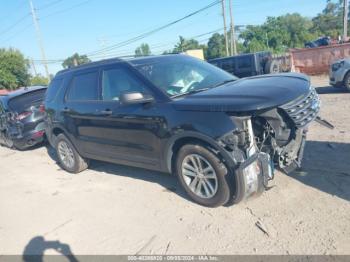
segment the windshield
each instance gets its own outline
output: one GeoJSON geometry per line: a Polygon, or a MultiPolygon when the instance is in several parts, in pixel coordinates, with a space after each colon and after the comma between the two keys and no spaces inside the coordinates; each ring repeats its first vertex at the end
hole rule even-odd
{"type": "Polygon", "coordinates": [[[206,62],[184,55],[175,55],[171,56],[150,57],[143,59],[136,59],[129,62],[156,86],[166,92],[171,97],[177,96],[199,91],[217,86],[226,82],[236,80],[238,78],[206,62]]]}

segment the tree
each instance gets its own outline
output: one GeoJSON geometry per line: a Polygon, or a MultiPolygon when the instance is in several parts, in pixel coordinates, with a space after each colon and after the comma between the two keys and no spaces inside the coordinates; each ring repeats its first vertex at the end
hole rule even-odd
{"type": "Polygon", "coordinates": [[[322,12],[312,19],[314,25],[312,28],[312,32],[316,33],[319,35],[327,36],[331,36],[332,38],[336,38],[340,35],[342,35],[343,21],[343,0],[339,0],[335,2],[328,0],[326,6],[322,12]]]}
{"type": "Polygon", "coordinates": [[[91,60],[85,55],[80,55],[77,53],[74,54],[63,61],[62,65],[64,68],[70,68],[79,65],[91,62],[91,60]]]}
{"type": "Polygon", "coordinates": [[[206,59],[210,59],[222,57],[226,55],[225,46],[225,39],[223,34],[216,33],[212,35],[208,42],[208,46],[206,51],[205,54],[206,59]]]}
{"type": "Polygon", "coordinates": [[[29,65],[28,60],[24,58],[23,54],[19,51],[11,48],[9,49],[0,49],[0,89],[8,89],[13,90],[18,88],[22,86],[27,86],[29,83],[29,72],[28,74],[29,65]]]}
{"type": "Polygon", "coordinates": [[[136,48],[135,52],[135,56],[146,56],[151,55],[151,53],[149,45],[146,43],[141,44],[139,47],[136,48]]]}
{"type": "Polygon", "coordinates": [[[42,76],[41,74],[37,74],[37,75],[31,77],[30,82],[31,85],[48,85],[50,81],[47,77],[42,76]]]}
{"type": "Polygon", "coordinates": [[[253,52],[267,50],[269,49],[275,52],[285,52],[287,48],[296,48],[303,47],[305,43],[317,37],[318,36],[311,32],[313,25],[313,21],[297,13],[289,14],[277,17],[268,17],[266,21],[263,25],[253,26],[247,26],[246,30],[240,34],[240,38],[243,39],[243,44],[245,48],[245,52],[253,52]]]}
{"type": "Polygon", "coordinates": [[[184,52],[188,50],[198,49],[202,49],[207,48],[203,45],[200,45],[198,41],[194,39],[185,39],[184,37],[180,36],[179,37],[179,41],[175,46],[173,50],[173,53],[179,53],[184,52]]]}

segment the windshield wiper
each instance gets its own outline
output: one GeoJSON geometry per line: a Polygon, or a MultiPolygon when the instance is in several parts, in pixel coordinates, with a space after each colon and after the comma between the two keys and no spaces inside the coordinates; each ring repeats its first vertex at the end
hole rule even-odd
{"type": "Polygon", "coordinates": [[[229,79],[231,80],[226,80],[217,84],[213,86],[212,87],[212,88],[217,87],[223,85],[227,83],[236,81],[238,79],[229,79]]]}
{"type": "Polygon", "coordinates": [[[209,89],[211,88],[206,87],[208,88],[202,88],[194,90],[193,90],[179,94],[177,94],[170,97],[175,98],[191,94],[193,94],[208,90],[209,89]]]}
{"type": "Polygon", "coordinates": [[[236,79],[229,79],[231,80],[226,80],[215,85],[209,87],[197,89],[186,92],[179,94],[171,96],[173,98],[175,98],[191,94],[193,94],[208,90],[225,84],[231,82],[238,80],[236,79]]]}

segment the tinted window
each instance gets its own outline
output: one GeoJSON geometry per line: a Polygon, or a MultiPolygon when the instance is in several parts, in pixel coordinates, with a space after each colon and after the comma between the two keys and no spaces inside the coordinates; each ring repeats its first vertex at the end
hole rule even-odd
{"type": "Polygon", "coordinates": [[[20,113],[24,112],[30,109],[31,105],[37,107],[42,104],[45,95],[46,89],[41,89],[43,90],[39,90],[24,94],[13,98],[9,100],[9,108],[13,111],[20,113]]]}
{"type": "Polygon", "coordinates": [[[46,93],[46,101],[52,101],[56,96],[58,92],[62,85],[63,81],[63,79],[54,79],[50,84],[46,93]]]}
{"type": "Polygon", "coordinates": [[[67,98],[69,100],[98,100],[98,75],[97,71],[95,71],[74,76],[70,84],[70,86],[67,98]]]}
{"type": "Polygon", "coordinates": [[[120,68],[115,68],[113,69],[104,70],[102,74],[102,99],[106,101],[113,100],[119,100],[119,98],[122,93],[137,92],[145,93],[147,89],[146,89],[145,85],[128,71],[124,69],[120,68]]]}

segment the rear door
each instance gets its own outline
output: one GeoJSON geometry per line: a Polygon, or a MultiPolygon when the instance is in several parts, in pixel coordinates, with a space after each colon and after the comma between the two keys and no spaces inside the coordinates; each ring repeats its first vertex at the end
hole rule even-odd
{"type": "Polygon", "coordinates": [[[100,117],[99,113],[100,109],[100,97],[98,80],[99,78],[99,73],[98,69],[91,69],[83,71],[79,71],[71,75],[71,77],[67,79],[68,86],[65,94],[63,107],[61,111],[63,115],[63,119],[64,125],[67,130],[71,140],[82,154],[89,153],[90,148],[98,146],[100,141],[96,140],[94,125],[95,121],[100,117]]]}

